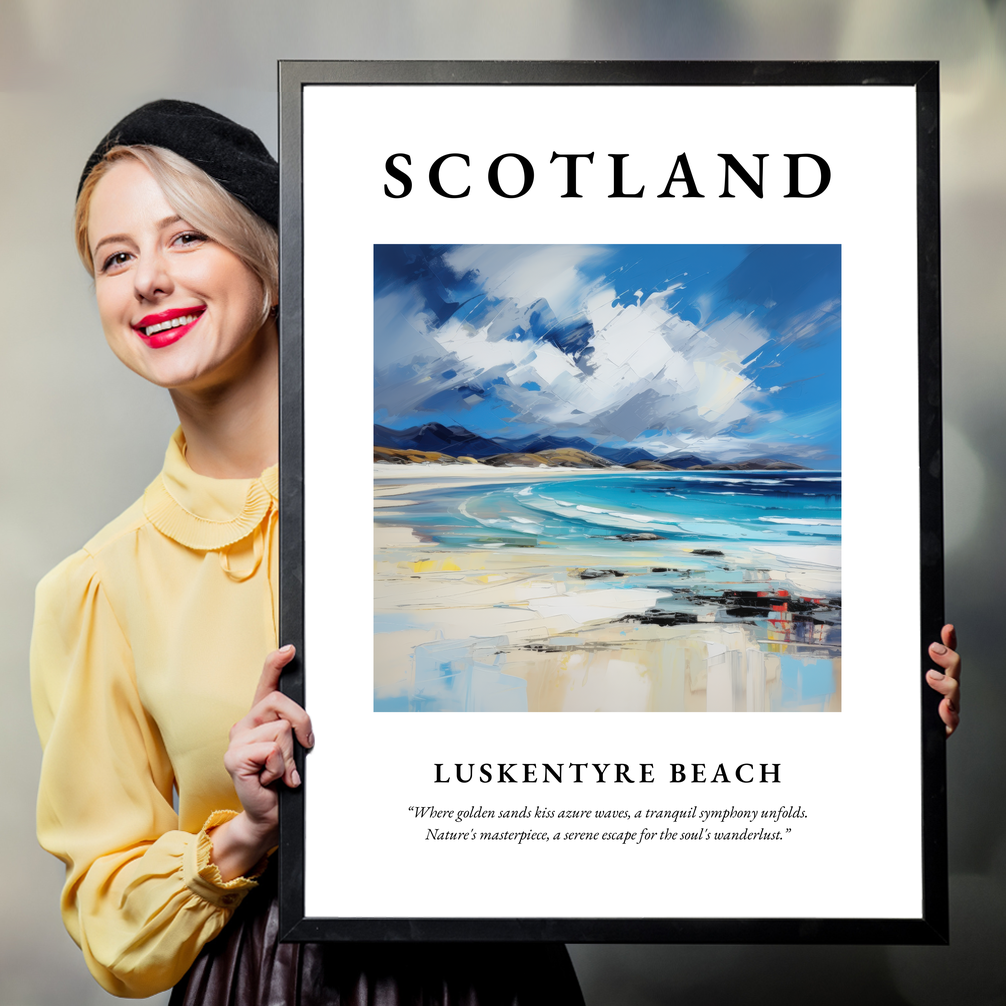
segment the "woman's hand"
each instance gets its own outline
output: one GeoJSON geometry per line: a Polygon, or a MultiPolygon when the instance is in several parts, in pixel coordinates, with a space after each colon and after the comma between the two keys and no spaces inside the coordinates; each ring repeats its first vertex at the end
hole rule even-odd
{"type": "Polygon", "coordinates": [[[296,654],[293,645],[269,653],[249,713],[232,727],[224,764],[230,774],[243,809],[242,813],[209,833],[213,848],[211,857],[225,881],[244,874],[254,867],[278,840],[278,792],[273,784],[282,779],[286,786],[297,788],[301,781],[294,762],[293,735],[306,747],[313,747],[314,740],[310,718],[303,708],[278,690],[278,682],[283,669],[296,654]]]}
{"type": "Polygon", "coordinates": [[[959,725],[961,658],[956,651],[957,645],[956,633],[953,625],[948,624],[944,626],[941,632],[941,643],[934,643],[929,646],[930,658],[944,670],[929,669],[926,676],[928,685],[944,696],[939,706],[939,714],[946,727],[946,736],[950,736],[959,725]]]}

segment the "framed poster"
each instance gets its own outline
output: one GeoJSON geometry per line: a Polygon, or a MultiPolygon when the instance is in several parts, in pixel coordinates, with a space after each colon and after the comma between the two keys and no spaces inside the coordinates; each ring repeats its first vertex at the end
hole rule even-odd
{"type": "Polygon", "coordinates": [[[939,357],[938,76],[935,64],[321,63],[281,63],[282,639],[299,647],[284,687],[311,712],[318,746],[300,762],[304,788],[282,796],[281,909],[287,939],[837,942],[941,942],[948,938],[943,729],[924,679],[927,646],[942,625],[939,357]]]}

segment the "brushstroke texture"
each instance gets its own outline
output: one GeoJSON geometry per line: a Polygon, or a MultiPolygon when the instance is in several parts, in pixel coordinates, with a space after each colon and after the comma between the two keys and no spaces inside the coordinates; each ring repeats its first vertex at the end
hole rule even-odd
{"type": "Polygon", "coordinates": [[[430,423],[459,425],[481,437],[514,439],[539,434],[581,438],[614,449],[644,449],[652,457],[678,452],[710,455],[721,461],[762,455],[835,469],[840,459],[840,252],[839,246],[396,246],[375,247],[375,423],[398,430],[430,423]]]}
{"type": "Polygon", "coordinates": [[[841,709],[840,247],[834,246],[450,246],[375,247],[375,709],[381,711],[694,711],[719,712],[836,711],[841,709]]]}

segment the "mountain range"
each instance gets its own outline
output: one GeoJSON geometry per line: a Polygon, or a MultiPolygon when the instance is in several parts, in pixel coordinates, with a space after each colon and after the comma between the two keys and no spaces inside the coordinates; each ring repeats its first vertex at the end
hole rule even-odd
{"type": "Polygon", "coordinates": [[[374,424],[375,460],[411,463],[434,459],[430,455],[445,455],[450,459],[469,458],[496,466],[545,464],[578,467],[608,467],[613,465],[638,468],[707,469],[784,469],[801,470],[804,466],[769,458],[761,458],[730,462],[718,462],[691,454],[673,453],[657,456],[639,447],[613,448],[595,444],[578,436],[563,438],[550,435],[535,434],[519,438],[485,438],[458,425],[448,427],[437,422],[400,430],[374,424]]]}

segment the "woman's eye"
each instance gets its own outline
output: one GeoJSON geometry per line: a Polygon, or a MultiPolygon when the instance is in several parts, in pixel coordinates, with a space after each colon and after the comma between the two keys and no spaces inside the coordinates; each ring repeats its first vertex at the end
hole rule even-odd
{"type": "Polygon", "coordinates": [[[119,252],[113,254],[106,258],[102,266],[102,272],[106,272],[113,271],[130,260],[130,254],[126,252],[119,252]]]}
{"type": "Polygon", "coordinates": [[[175,245],[183,247],[188,247],[205,242],[207,240],[206,236],[198,232],[191,231],[185,232],[177,236],[174,240],[175,245]]]}

